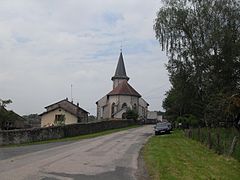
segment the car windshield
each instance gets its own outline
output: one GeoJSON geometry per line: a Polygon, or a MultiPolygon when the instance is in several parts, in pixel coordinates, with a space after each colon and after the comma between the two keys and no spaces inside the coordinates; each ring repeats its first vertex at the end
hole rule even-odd
{"type": "Polygon", "coordinates": [[[157,124],[156,127],[167,127],[167,124],[161,123],[162,124],[157,124]]]}

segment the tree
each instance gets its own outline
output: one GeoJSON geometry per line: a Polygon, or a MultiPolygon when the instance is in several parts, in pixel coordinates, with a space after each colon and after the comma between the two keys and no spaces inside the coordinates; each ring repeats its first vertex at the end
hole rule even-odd
{"type": "Polygon", "coordinates": [[[4,107],[5,109],[6,105],[7,105],[13,102],[12,101],[11,99],[5,100],[0,99],[0,106],[4,107]]]}
{"type": "MultiPolygon", "coordinates": [[[[219,105],[223,109],[227,109],[227,103],[223,103],[235,94],[240,92],[240,10],[240,5],[239,1],[233,0],[162,0],[163,6],[158,12],[154,27],[156,33],[156,37],[161,45],[163,50],[166,50],[169,60],[167,65],[167,69],[169,73],[172,88],[168,91],[167,96],[163,103],[166,113],[172,117],[182,116],[185,114],[191,114],[203,120],[207,126],[212,123],[212,117],[208,116],[210,112],[216,115],[219,114],[219,105]]],[[[227,115],[224,111],[220,118],[225,119],[227,115]]]]}
{"type": "Polygon", "coordinates": [[[93,115],[89,115],[88,118],[88,122],[92,122],[97,120],[96,116],[93,115]]]}
{"type": "Polygon", "coordinates": [[[190,114],[185,114],[184,116],[180,116],[176,118],[176,122],[177,122],[179,126],[179,123],[181,123],[181,127],[184,128],[186,128],[199,127],[199,126],[201,123],[200,124],[198,120],[194,115],[190,114]]]}
{"type": "Polygon", "coordinates": [[[36,127],[40,127],[41,123],[41,119],[39,115],[37,114],[30,114],[28,115],[23,115],[22,117],[26,120],[27,124],[29,124],[31,126],[36,127]]]}
{"type": "Polygon", "coordinates": [[[240,93],[235,93],[237,94],[233,94],[231,97],[227,97],[226,100],[227,107],[224,110],[224,111],[227,116],[228,117],[232,119],[233,119],[234,126],[238,128],[240,131],[240,93]]]}
{"type": "Polygon", "coordinates": [[[5,109],[6,105],[12,103],[12,101],[10,99],[6,100],[4,100],[0,99],[0,129],[4,128],[3,127],[4,122],[7,120],[9,120],[13,113],[10,111],[8,111],[5,109]]]}

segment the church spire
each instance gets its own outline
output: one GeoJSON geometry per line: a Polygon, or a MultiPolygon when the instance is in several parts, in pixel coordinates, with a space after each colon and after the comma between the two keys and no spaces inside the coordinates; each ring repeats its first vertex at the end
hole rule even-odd
{"type": "Polygon", "coordinates": [[[120,54],[117,66],[115,73],[115,74],[112,78],[113,82],[115,79],[123,80],[124,79],[129,80],[129,77],[127,77],[124,63],[122,52],[122,50],[120,50],[120,54]]]}

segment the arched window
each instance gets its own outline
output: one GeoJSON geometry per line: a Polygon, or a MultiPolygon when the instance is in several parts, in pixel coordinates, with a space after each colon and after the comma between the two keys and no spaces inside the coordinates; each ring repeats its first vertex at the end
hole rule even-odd
{"type": "Polygon", "coordinates": [[[124,108],[128,106],[126,105],[128,104],[124,103],[122,104],[122,108],[124,108]]]}
{"type": "Polygon", "coordinates": [[[127,119],[127,113],[123,113],[122,115],[122,119],[127,119]]]}
{"type": "Polygon", "coordinates": [[[136,102],[133,107],[134,110],[137,110],[137,107],[136,102]]]}
{"type": "Polygon", "coordinates": [[[115,103],[112,103],[111,110],[111,116],[114,117],[115,107],[115,103]]]}

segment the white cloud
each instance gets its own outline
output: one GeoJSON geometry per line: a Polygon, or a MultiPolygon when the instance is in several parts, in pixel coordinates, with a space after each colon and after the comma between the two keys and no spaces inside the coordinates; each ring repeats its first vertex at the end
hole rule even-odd
{"type": "Polygon", "coordinates": [[[81,106],[93,114],[96,112],[96,107],[95,102],[111,90],[112,86],[111,77],[114,73],[119,54],[119,49],[122,41],[127,72],[130,77],[130,83],[143,95],[150,105],[150,109],[156,110],[160,109],[165,92],[169,87],[168,77],[164,65],[167,61],[165,54],[160,48],[154,37],[153,24],[155,18],[156,12],[160,5],[159,1],[153,0],[146,1],[142,0],[120,1],[105,0],[101,1],[95,0],[88,1],[82,0],[55,0],[51,1],[43,0],[19,1],[15,0],[1,1],[0,9],[0,97],[13,99],[13,103],[10,107],[20,114],[39,113],[44,111],[43,107],[57,101],[70,96],[70,85],[73,84],[73,92],[75,101],[79,101],[81,106]]]}

